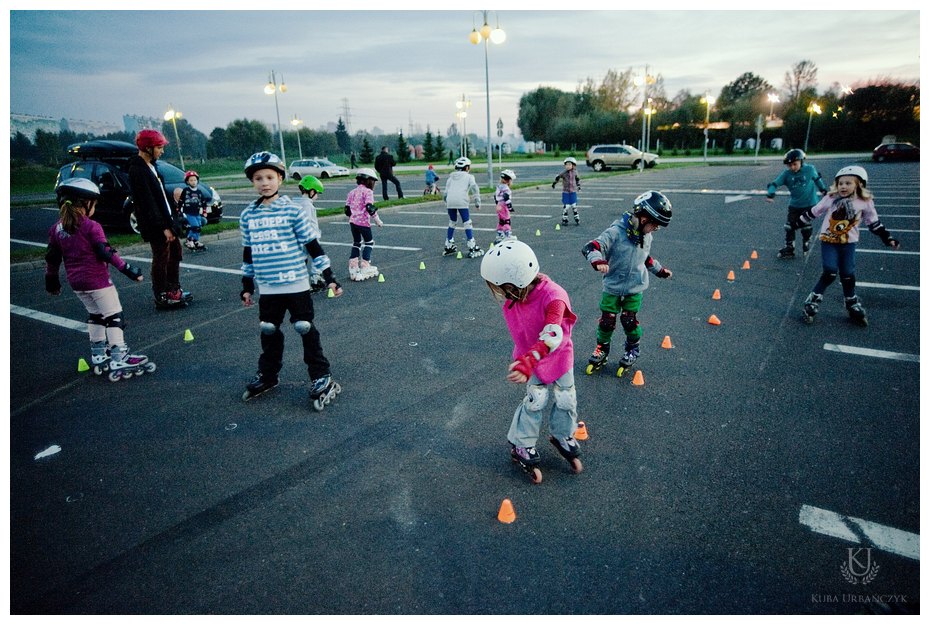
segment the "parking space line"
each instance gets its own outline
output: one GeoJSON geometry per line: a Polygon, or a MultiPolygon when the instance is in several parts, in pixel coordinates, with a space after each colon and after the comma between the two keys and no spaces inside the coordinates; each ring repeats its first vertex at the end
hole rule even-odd
{"type": "Polygon", "coordinates": [[[919,561],[920,557],[920,535],[857,518],[846,516],[827,510],[803,504],[799,513],[799,522],[815,532],[859,544],[865,544],[874,548],[919,561]]]}
{"type": "MultiPolygon", "coordinates": [[[[423,215],[432,216],[442,216],[448,218],[448,214],[445,212],[419,211],[397,211],[391,214],[423,215]]],[[[474,212],[470,213],[470,217],[497,217],[496,212],[492,213],[484,212],[474,212]]],[[[535,214],[517,213],[520,217],[533,218],[551,218],[553,215],[543,215],[535,214]]],[[[522,206],[520,207],[529,205],[519,205],[522,206]]]]}
{"type": "Polygon", "coordinates": [[[921,287],[917,286],[902,285],[882,283],[861,282],[856,281],[856,287],[889,289],[906,290],[919,291],[921,287]]]}
{"type": "Polygon", "coordinates": [[[886,359],[898,360],[908,362],[920,362],[920,356],[916,354],[903,353],[844,345],[826,343],[822,346],[824,350],[840,353],[886,359]]]}
{"type": "Polygon", "coordinates": [[[889,254],[896,255],[919,255],[921,252],[913,251],[892,250],[874,249],[857,249],[856,252],[859,253],[889,254]]]}
{"type": "Polygon", "coordinates": [[[61,327],[85,333],[87,332],[87,322],[79,322],[62,317],[10,304],[11,313],[61,327]]]}

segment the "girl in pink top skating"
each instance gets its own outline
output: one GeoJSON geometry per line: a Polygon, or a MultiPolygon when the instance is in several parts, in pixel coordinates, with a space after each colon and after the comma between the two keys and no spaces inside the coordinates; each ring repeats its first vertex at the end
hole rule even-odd
{"type": "Polygon", "coordinates": [[[526,244],[511,238],[493,246],[486,254],[481,265],[481,274],[502,307],[503,315],[514,342],[513,359],[508,369],[507,380],[517,384],[526,384],[526,396],[515,412],[508,435],[511,446],[511,458],[538,484],[543,477],[538,467],[540,457],[535,447],[540,434],[543,415],[551,390],[553,403],[549,417],[550,440],[559,454],[569,461],[575,474],[581,472],[580,450],[574,435],[577,425],[577,404],[573,373],[574,356],[571,332],[577,318],[572,311],[568,294],[547,276],[539,272],[538,261],[532,249],[526,244]]]}
{"type": "Polygon", "coordinates": [[[353,245],[349,262],[350,280],[355,281],[360,281],[379,276],[378,268],[370,263],[371,255],[374,242],[371,227],[372,220],[380,227],[384,224],[376,213],[377,209],[374,205],[373,189],[378,179],[378,175],[374,170],[367,168],[359,169],[356,176],[357,187],[349,192],[346,200],[345,213],[349,218],[353,241],[353,245]]]}

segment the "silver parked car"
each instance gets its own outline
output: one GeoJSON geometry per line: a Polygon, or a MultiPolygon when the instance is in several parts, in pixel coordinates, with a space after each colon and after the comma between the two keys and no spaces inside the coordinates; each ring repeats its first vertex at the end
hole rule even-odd
{"type": "Polygon", "coordinates": [[[295,180],[300,180],[303,176],[312,175],[318,178],[323,179],[340,176],[350,176],[350,170],[344,167],[335,164],[325,158],[314,157],[292,161],[288,171],[290,176],[295,180]]]}
{"type": "Polygon", "coordinates": [[[623,167],[638,168],[642,160],[646,168],[652,168],[658,163],[659,155],[641,151],[629,145],[616,144],[594,145],[586,152],[586,164],[597,172],[615,167],[623,167]]]}

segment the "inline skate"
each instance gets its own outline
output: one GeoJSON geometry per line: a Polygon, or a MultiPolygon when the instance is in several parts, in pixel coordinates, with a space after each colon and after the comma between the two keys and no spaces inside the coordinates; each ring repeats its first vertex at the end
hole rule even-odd
{"type": "Polygon", "coordinates": [[[193,297],[191,293],[177,288],[170,291],[160,293],[155,299],[155,305],[156,309],[161,310],[184,308],[192,301],[193,297]]]}
{"type": "Polygon", "coordinates": [[[802,320],[808,324],[812,324],[819,309],[819,306],[823,299],[822,295],[813,292],[808,295],[803,305],[802,314],[802,320]]]}
{"type": "Polygon", "coordinates": [[[247,385],[242,397],[243,401],[248,401],[253,398],[263,394],[275,388],[279,383],[278,376],[269,374],[267,375],[259,371],[253,377],[247,385]]]}
{"type": "Polygon", "coordinates": [[[568,217],[568,208],[567,206],[563,206],[563,211],[561,219],[561,225],[568,225],[569,222],[568,217]]]}
{"type": "Polygon", "coordinates": [[[577,207],[573,205],[572,208],[574,221],[576,226],[580,226],[580,218],[579,213],[577,207]]]}
{"type": "Polygon", "coordinates": [[[782,259],[787,259],[795,257],[795,248],[793,243],[789,243],[778,252],[777,258],[782,259]]]}
{"type": "Polygon", "coordinates": [[[354,276],[349,275],[353,281],[363,281],[368,279],[377,277],[379,274],[378,268],[370,263],[369,261],[361,260],[357,272],[354,276]]]}
{"type": "Polygon", "coordinates": [[[810,238],[802,241],[802,252],[805,258],[809,255],[812,245],[810,238]]]}
{"type": "Polygon", "coordinates": [[[109,363],[111,359],[109,349],[105,341],[91,343],[91,367],[95,375],[101,375],[109,371],[109,363]]]}
{"type": "Polygon", "coordinates": [[[322,411],[326,405],[330,404],[342,390],[340,385],[332,380],[332,376],[328,374],[312,381],[309,393],[313,408],[318,411],[322,411]]]}
{"type": "Polygon", "coordinates": [[[558,439],[550,434],[549,439],[550,443],[555,447],[559,454],[569,462],[572,472],[577,474],[582,472],[583,466],[580,460],[580,447],[577,442],[572,436],[564,439],[558,439]]]}
{"type": "Polygon", "coordinates": [[[146,373],[153,373],[156,369],[156,363],[150,362],[147,356],[138,354],[129,354],[128,347],[124,344],[112,346],[110,350],[110,360],[108,364],[109,373],[107,378],[112,382],[116,382],[122,379],[126,379],[136,376],[140,376],[146,373]]]}
{"type": "Polygon", "coordinates": [[[628,341],[625,345],[625,353],[623,357],[621,357],[616,375],[619,379],[627,369],[631,368],[640,355],[639,341],[632,343],[628,341]]]}
{"type": "Polygon", "coordinates": [[[475,258],[480,257],[484,255],[484,251],[479,247],[475,239],[468,239],[468,252],[467,254],[469,258],[475,258]]]}
{"type": "Polygon", "coordinates": [[[604,367],[606,365],[608,356],[610,351],[610,343],[597,343],[595,350],[589,358],[587,367],[586,368],[586,374],[590,375],[604,367]]]}
{"type": "Polygon", "coordinates": [[[458,251],[458,249],[454,240],[455,239],[448,239],[445,243],[443,253],[444,256],[455,255],[458,251]]]}
{"type": "Polygon", "coordinates": [[[868,321],[865,310],[857,296],[853,296],[845,299],[845,305],[850,319],[855,323],[862,326],[868,326],[868,321]]]}
{"type": "Polygon", "coordinates": [[[523,471],[528,475],[533,483],[537,484],[541,483],[543,478],[540,470],[537,465],[539,464],[540,458],[538,453],[534,447],[518,447],[511,443],[510,455],[513,462],[518,464],[523,471]]]}

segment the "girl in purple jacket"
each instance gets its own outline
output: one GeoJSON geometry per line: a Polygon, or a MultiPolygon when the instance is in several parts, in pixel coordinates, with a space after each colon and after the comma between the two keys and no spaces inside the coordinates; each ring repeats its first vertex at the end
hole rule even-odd
{"type": "Polygon", "coordinates": [[[537,484],[543,480],[538,465],[541,459],[535,448],[541,429],[543,414],[551,390],[554,402],[549,416],[550,442],[569,463],[575,473],[581,472],[580,450],[574,435],[577,428],[577,404],[573,373],[574,354],[571,333],[577,318],[572,311],[568,294],[547,276],[539,272],[538,260],[529,245],[511,238],[493,246],[485,255],[481,265],[481,274],[502,306],[502,312],[514,342],[514,348],[506,379],[515,384],[526,384],[526,396],[516,410],[507,436],[511,446],[511,457],[537,484]]]}
{"type": "Polygon", "coordinates": [[[91,219],[100,195],[98,187],[88,179],[72,178],[59,185],[56,192],[61,217],[50,230],[46,256],[45,289],[52,295],[60,295],[59,267],[64,262],[68,283],[88,311],[88,332],[91,343],[91,359],[94,372],[99,375],[109,370],[109,380],[115,381],[155,370],[156,365],[143,355],[130,354],[124,338],[123,329],[125,325],[119,297],[109,275],[108,264],[112,265],[129,278],[138,282],[143,280],[141,272],[123,260],[109,244],[100,225],[91,219]]]}

